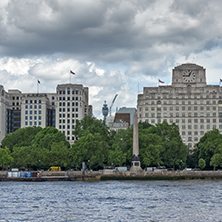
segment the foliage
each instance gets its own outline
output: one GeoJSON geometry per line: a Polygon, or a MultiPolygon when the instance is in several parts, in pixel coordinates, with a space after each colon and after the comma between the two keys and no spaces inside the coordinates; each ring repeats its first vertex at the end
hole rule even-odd
{"type": "Polygon", "coordinates": [[[197,150],[194,152],[197,152],[198,158],[199,159],[203,158],[206,162],[206,167],[209,168],[210,166],[214,166],[218,165],[218,164],[216,160],[218,159],[218,155],[216,155],[213,159],[212,163],[210,164],[212,157],[216,154],[220,154],[222,151],[222,136],[219,131],[218,129],[214,129],[208,132],[202,137],[197,145],[197,150]]]}
{"type": "Polygon", "coordinates": [[[109,145],[108,144],[103,138],[103,136],[98,133],[92,133],[87,130],[85,131],[88,133],[84,133],[85,135],[78,139],[73,145],[71,149],[71,154],[73,166],[78,166],[76,167],[81,168],[82,161],[83,162],[89,162],[92,169],[98,169],[103,168],[105,162],[107,162],[108,156],[109,145]]]}
{"type": "Polygon", "coordinates": [[[155,166],[159,163],[162,163],[160,153],[163,148],[162,145],[160,136],[155,134],[152,134],[148,131],[150,130],[144,129],[146,130],[140,130],[139,137],[140,156],[141,164],[142,167],[151,166],[155,166]]]}
{"type": "Polygon", "coordinates": [[[68,147],[69,145],[68,141],[66,139],[65,135],[55,128],[53,127],[47,127],[45,128],[44,128],[36,134],[35,138],[32,141],[31,145],[34,147],[38,147],[51,149],[52,146],[57,143],[62,142],[68,147]]]}
{"type": "Polygon", "coordinates": [[[20,128],[15,131],[15,132],[7,134],[4,139],[3,139],[1,143],[3,148],[6,147],[8,147],[11,151],[14,146],[20,147],[25,146],[30,146],[37,133],[43,129],[40,127],[27,127],[25,128],[20,128]]]}
{"type": "Polygon", "coordinates": [[[3,167],[6,165],[11,165],[13,162],[13,158],[12,158],[10,150],[6,147],[4,148],[0,148],[0,164],[3,170],[3,167]]]}
{"type": "Polygon", "coordinates": [[[165,121],[161,124],[159,123],[154,127],[149,128],[151,132],[160,136],[161,140],[161,144],[163,148],[161,151],[160,156],[162,157],[162,161],[164,165],[168,167],[179,168],[182,160],[182,162],[186,162],[187,154],[188,150],[187,148],[183,143],[180,136],[178,126],[174,123],[170,125],[165,121]]]}
{"type": "Polygon", "coordinates": [[[80,138],[86,135],[86,133],[90,133],[94,134],[97,133],[102,136],[104,137],[102,138],[108,142],[109,138],[109,130],[107,126],[106,126],[104,121],[100,120],[93,119],[93,118],[89,116],[85,116],[82,120],[77,120],[74,129],[73,134],[78,138],[80,138]]]}
{"type": "Polygon", "coordinates": [[[206,167],[206,163],[204,159],[200,158],[198,162],[198,166],[202,169],[204,169],[206,167]]]}
{"type": "Polygon", "coordinates": [[[222,164],[222,154],[218,153],[216,153],[216,155],[215,153],[211,159],[210,164],[210,165],[214,167],[214,171],[216,167],[220,166],[221,168],[222,164]]]}
{"type": "Polygon", "coordinates": [[[122,129],[117,132],[114,137],[112,141],[112,145],[110,149],[108,160],[109,165],[110,164],[113,163],[120,166],[123,165],[130,165],[132,158],[132,154],[133,136],[133,132],[132,128],[128,128],[130,129],[122,130],[122,129]],[[118,156],[119,154],[118,160],[114,161],[114,156],[118,156]]]}

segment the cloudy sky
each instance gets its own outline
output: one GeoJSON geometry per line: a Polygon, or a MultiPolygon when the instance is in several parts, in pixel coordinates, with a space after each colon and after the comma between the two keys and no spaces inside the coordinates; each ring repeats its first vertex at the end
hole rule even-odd
{"type": "Polygon", "coordinates": [[[167,84],[171,84],[172,69],[176,66],[188,62],[195,63],[206,68],[208,84],[218,84],[222,74],[222,0],[216,0],[117,0],[26,0],[0,0],[0,70],[1,84],[6,89],[18,89],[24,92],[37,92],[37,79],[41,81],[39,92],[56,92],[56,85],[70,83],[70,69],[77,74],[71,78],[71,82],[88,86],[90,91],[90,103],[94,108],[94,115],[100,117],[102,105],[105,99],[110,106],[115,94],[119,94],[113,106],[113,113],[119,107],[136,107],[138,91],[142,91],[144,86],[156,86],[159,78],[167,84]]]}

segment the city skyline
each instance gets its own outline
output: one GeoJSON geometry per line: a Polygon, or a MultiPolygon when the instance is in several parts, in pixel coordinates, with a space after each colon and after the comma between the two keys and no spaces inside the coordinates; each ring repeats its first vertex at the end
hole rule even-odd
{"type": "Polygon", "coordinates": [[[0,2],[1,22],[0,29],[1,33],[0,44],[0,68],[1,84],[6,89],[18,89],[25,93],[36,93],[39,79],[39,93],[55,92],[55,85],[70,83],[70,78],[72,84],[82,84],[89,87],[89,104],[93,105],[93,115],[102,119],[102,106],[105,99],[109,107],[116,93],[118,97],[113,106],[113,111],[121,107],[136,107],[138,91],[142,93],[143,87],[156,87],[159,79],[167,85],[171,85],[172,75],[172,70],[175,66],[189,62],[202,66],[206,69],[206,79],[208,84],[218,84],[222,76],[221,65],[222,25],[220,18],[222,2],[218,0],[209,1],[205,0],[187,1],[160,0],[136,2],[132,0],[116,2],[108,1],[96,1],[88,0],[83,2],[75,1],[50,1],[42,0],[37,2],[22,0],[18,1],[4,0],[0,2]],[[76,74],[70,77],[70,69],[76,74]]]}

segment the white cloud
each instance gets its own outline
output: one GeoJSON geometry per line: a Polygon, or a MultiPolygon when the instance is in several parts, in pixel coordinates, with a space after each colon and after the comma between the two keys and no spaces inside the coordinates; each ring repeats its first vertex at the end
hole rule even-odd
{"type": "Polygon", "coordinates": [[[218,0],[143,0],[139,1],[133,0],[108,1],[98,0],[72,0],[41,0],[37,1],[23,0],[1,0],[0,5],[0,68],[1,84],[8,88],[17,88],[25,92],[32,92],[36,90],[36,80],[41,79],[40,90],[44,92],[54,92],[57,84],[70,82],[70,75],[69,70],[73,70],[77,74],[71,77],[72,83],[82,84],[90,88],[90,100],[96,113],[100,113],[104,99],[110,104],[115,94],[119,94],[114,106],[126,106],[135,107],[139,81],[139,92],[143,86],[156,86],[158,78],[169,84],[171,80],[172,69],[177,65],[186,62],[196,63],[206,68],[207,74],[207,82],[216,84],[221,75],[220,59],[222,54],[222,26],[221,13],[222,1],[218,0]]]}

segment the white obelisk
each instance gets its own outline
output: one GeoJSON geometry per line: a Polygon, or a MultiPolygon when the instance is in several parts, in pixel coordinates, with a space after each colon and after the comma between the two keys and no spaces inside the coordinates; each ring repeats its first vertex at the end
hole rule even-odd
{"type": "Polygon", "coordinates": [[[133,152],[132,165],[130,171],[140,171],[142,170],[140,164],[139,152],[139,148],[138,131],[138,118],[136,110],[134,114],[133,132],[133,152]]]}

